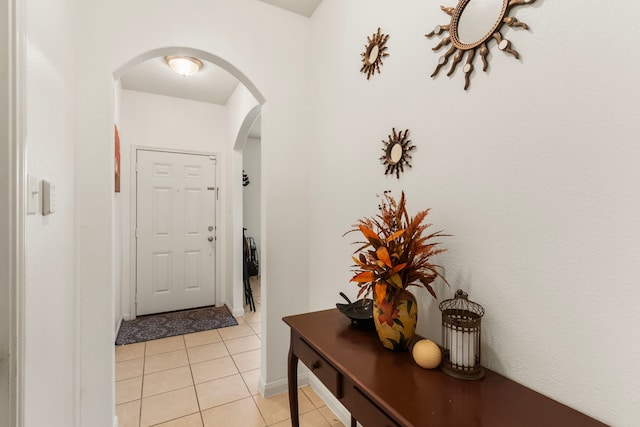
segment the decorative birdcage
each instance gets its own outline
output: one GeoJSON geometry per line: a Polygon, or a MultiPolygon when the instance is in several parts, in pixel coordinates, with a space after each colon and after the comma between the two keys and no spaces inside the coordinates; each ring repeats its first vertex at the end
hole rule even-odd
{"type": "Polygon", "coordinates": [[[459,288],[453,299],[443,301],[439,306],[442,313],[442,334],[443,356],[441,368],[447,374],[457,378],[468,380],[475,380],[483,378],[485,374],[481,362],[481,319],[484,314],[484,309],[481,305],[468,300],[468,294],[459,288]]]}

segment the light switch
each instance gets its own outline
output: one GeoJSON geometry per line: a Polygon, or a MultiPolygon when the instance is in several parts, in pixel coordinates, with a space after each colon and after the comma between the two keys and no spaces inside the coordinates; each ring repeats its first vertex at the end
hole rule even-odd
{"type": "Polygon", "coordinates": [[[27,177],[27,215],[34,215],[38,212],[39,202],[39,193],[40,195],[39,186],[39,182],[37,178],[29,175],[27,177]]]}
{"type": "Polygon", "coordinates": [[[45,180],[42,180],[42,214],[47,215],[55,213],[56,205],[56,189],[54,184],[52,184],[45,180]]]}

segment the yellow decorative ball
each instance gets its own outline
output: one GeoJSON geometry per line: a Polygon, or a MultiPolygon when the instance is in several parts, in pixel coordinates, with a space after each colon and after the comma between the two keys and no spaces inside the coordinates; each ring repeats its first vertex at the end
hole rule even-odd
{"type": "Polygon", "coordinates": [[[427,339],[424,339],[417,342],[413,347],[412,354],[415,361],[420,367],[427,369],[432,369],[438,367],[440,364],[442,356],[441,351],[437,344],[432,341],[427,339]]]}

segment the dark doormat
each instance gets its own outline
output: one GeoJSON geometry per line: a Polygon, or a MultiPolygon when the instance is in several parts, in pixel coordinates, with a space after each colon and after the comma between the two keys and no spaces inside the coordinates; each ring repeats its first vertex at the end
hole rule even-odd
{"type": "Polygon", "coordinates": [[[162,338],[220,328],[234,326],[238,324],[226,306],[217,307],[212,306],[201,308],[141,316],[132,321],[123,321],[119,330],[115,344],[120,345],[129,344],[162,338]]]}

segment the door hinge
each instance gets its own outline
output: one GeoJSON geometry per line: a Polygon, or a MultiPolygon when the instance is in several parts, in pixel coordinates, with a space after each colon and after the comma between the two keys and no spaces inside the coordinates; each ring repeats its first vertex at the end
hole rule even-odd
{"type": "Polygon", "coordinates": [[[138,236],[138,230],[136,227],[135,232],[135,237],[137,240],[138,236]]]}
{"type": "Polygon", "coordinates": [[[138,164],[136,161],[135,167],[135,171],[137,174],[138,170],[138,164]]]}

